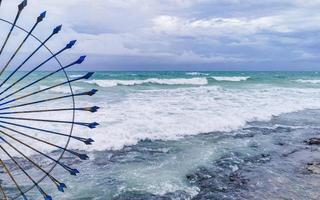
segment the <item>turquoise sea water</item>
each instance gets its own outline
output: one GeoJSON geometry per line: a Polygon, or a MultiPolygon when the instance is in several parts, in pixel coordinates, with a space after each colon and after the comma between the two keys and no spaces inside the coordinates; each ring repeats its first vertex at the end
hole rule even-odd
{"type": "MultiPolygon", "coordinates": [[[[72,84],[75,92],[87,91],[93,88],[100,90],[96,95],[90,98],[84,97],[75,98],[77,106],[86,106],[97,105],[101,107],[98,113],[92,114],[77,112],[76,119],[80,121],[96,121],[101,124],[94,131],[76,127],[74,134],[95,139],[95,143],[89,147],[77,142],[70,143],[69,147],[89,154],[91,160],[85,161],[73,160],[67,153],[64,161],[79,169],[81,173],[78,177],[70,177],[59,167],[55,167],[56,176],[67,184],[68,188],[65,193],[58,193],[48,180],[40,184],[57,199],[211,199],[319,199],[319,175],[305,173],[305,165],[309,162],[319,159],[318,147],[309,148],[303,141],[311,137],[317,136],[319,132],[320,101],[320,73],[316,72],[98,72],[89,80],[81,80],[72,84]]],[[[67,86],[60,86],[38,96],[30,97],[31,100],[56,95],[65,95],[71,93],[67,86]]],[[[33,86],[32,90],[44,88],[64,80],[61,74],[33,86]]],[[[48,153],[54,150],[33,142],[34,146],[48,153]]],[[[71,79],[81,76],[86,72],[68,72],[71,79]]],[[[45,117],[66,119],[70,117],[67,113],[45,117]]],[[[50,141],[63,144],[64,140],[56,137],[49,137],[50,141]]],[[[30,79],[36,79],[47,72],[40,72],[30,79]]],[[[35,200],[38,195],[34,189],[31,194],[35,200]]],[[[54,103],[48,103],[45,107],[59,106],[54,103]]],[[[36,170],[30,168],[30,173],[37,174],[36,170]]],[[[65,100],[63,104],[68,106],[69,101],[65,100]]],[[[53,126],[46,123],[46,127],[53,126]]],[[[50,127],[56,129],[60,127],[50,127]]]]}

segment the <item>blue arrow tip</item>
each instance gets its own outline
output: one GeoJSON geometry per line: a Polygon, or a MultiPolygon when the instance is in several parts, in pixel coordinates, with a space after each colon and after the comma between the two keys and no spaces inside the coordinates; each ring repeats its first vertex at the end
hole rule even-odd
{"type": "Polygon", "coordinates": [[[84,79],[88,79],[95,73],[93,72],[88,72],[87,74],[83,76],[84,79]]]}
{"type": "Polygon", "coordinates": [[[87,126],[91,129],[95,128],[99,125],[101,125],[99,123],[95,122],[91,123],[87,126]]]}
{"type": "Polygon", "coordinates": [[[52,197],[48,195],[46,195],[44,199],[47,200],[52,200],[52,197]]]}
{"type": "Polygon", "coordinates": [[[92,143],[93,141],[94,143],[94,140],[90,138],[89,138],[85,140],[84,139],[84,143],[87,145],[91,145],[92,143]]]}
{"type": "Polygon", "coordinates": [[[27,4],[27,0],[25,0],[19,4],[18,7],[19,11],[23,10],[25,6],[26,8],[27,4]]]}
{"type": "Polygon", "coordinates": [[[90,108],[90,112],[92,112],[93,113],[99,111],[97,110],[101,108],[97,106],[94,106],[90,108]]]}
{"type": "Polygon", "coordinates": [[[80,172],[76,169],[71,169],[70,172],[71,175],[75,175],[80,172]]]}
{"type": "Polygon", "coordinates": [[[41,13],[37,19],[37,22],[41,22],[45,17],[46,15],[46,11],[45,11],[41,13]]]}
{"type": "Polygon", "coordinates": [[[66,46],[67,49],[72,48],[72,45],[73,47],[76,42],[76,40],[73,40],[69,42],[66,46]]]}
{"type": "Polygon", "coordinates": [[[64,192],[64,188],[66,188],[66,185],[63,183],[59,183],[58,187],[57,185],[59,191],[64,192]]]}
{"type": "Polygon", "coordinates": [[[62,28],[62,25],[58,25],[60,26],[55,27],[53,31],[53,34],[57,34],[62,28]]]}
{"type": "Polygon", "coordinates": [[[86,94],[90,96],[91,96],[95,94],[98,90],[94,89],[93,89],[86,94]]]}
{"type": "Polygon", "coordinates": [[[46,11],[45,11],[41,13],[40,16],[40,17],[44,18],[46,15],[46,11]]]}
{"type": "Polygon", "coordinates": [[[85,60],[86,56],[81,56],[76,62],[76,64],[80,64],[85,60]]]}
{"type": "Polygon", "coordinates": [[[82,160],[86,160],[90,158],[85,154],[79,154],[79,156],[78,157],[82,160]]]}

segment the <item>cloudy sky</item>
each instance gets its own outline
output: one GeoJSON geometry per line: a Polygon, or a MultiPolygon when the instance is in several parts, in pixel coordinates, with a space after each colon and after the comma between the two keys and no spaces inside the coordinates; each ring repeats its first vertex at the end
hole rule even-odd
{"type": "MultiPolygon", "coordinates": [[[[47,10],[47,18],[35,32],[43,40],[51,31],[55,25],[63,23],[63,31],[48,45],[54,50],[60,49],[69,39],[78,39],[76,48],[68,52],[68,56],[87,54],[89,58],[84,67],[99,70],[289,70],[320,70],[320,0],[198,0],[45,0],[30,0],[18,24],[28,29],[42,10],[47,10]]],[[[12,20],[16,12],[16,5],[21,1],[15,0],[3,0],[2,6],[0,10],[0,17],[12,20]]]]}

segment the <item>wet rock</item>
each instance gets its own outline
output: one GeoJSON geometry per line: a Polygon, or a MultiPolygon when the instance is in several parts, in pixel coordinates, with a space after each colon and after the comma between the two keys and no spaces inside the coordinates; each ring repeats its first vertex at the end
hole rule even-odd
{"type": "Polygon", "coordinates": [[[178,190],[178,191],[167,193],[163,195],[157,195],[145,192],[133,191],[131,191],[125,192],[113,198],[113,200],[174,200],[182,200],[191,199],[191,197],[187,192],[178,190]]]}
{"type": "Polygon", "coordinates": [[[265,163],[270,161],[271,159],[271,155],[269,154],[264,153],[254,156],[249,157],[244,159],[244,160],[247,164],[260,163],[265,163]]]}
{"type": "Polygon", "coordinates": [[[243,134],[237,134],[233,136],[233,137],[237,139],[246,138],[254,137],[255,134],[253,133],[245,133],[243,134]]]}
{"type": "Polygon", "coordinates": [[[252,142],[248,145],[252,148],[258,148],[259,146],[260,145],[256,142],[252,142]]]}
{"type": "Polygon", "coordinates": [[[237,171],[232,173],[229,175],[229,179],[230,181],[235,183],[239,186],[243,186],[243,185],[247,184],[248,180],[246,179],[242,176],[240,171],[238,169],[237,171]]]}
{"type": "Polygon", "coordinates": [[[316,163],[308,163],[306,167],[307,170],[311,173],[316,174],[320,174],[320,162],[316,163]]]}
{"type": "Polygon", "coordinates": [[[309,145],[320,145],[320,138],[310,138],[310,139],[305,141],[305,143],[307,143],[309,145]]]}
{"type": "Polygon", "coordinates": [[[195,172],[187,175],[186,178],[191,184],[196,186],[200,190],[198,194],[191,199],[196,200],[213,200],[242,199],[246,199],[244,194],[247,189],[248,184],[248,180],[242,174],[242,167],[247,164],[243,162],[243,158],[247,155],[237,152],[231,152],[233,153],[223,155],[210,166],[198,168],[195,172]]]}
{"type": "Polygon", "coordinates": [[[171,200],[171,199],[167,197],[163,197],[156,195],[148,193],[139,192],[133,191],[129,192],[126,192],[121,194],[116,197],[113,198],[113,200],[171,200]]]}
{"type": "Polygon", "coordinates": [[[283,146],[285,145],[285,143],[281,141],[279,141],[275,143],[276,145],[283,146]]]}
{"type": "Polygon", "coordinates": [[[301,150],[302,149],[296,149],[292,150],[289,152],[282,154],[283,157],[288,157],[288,156],[297,152],[301,150]]]}

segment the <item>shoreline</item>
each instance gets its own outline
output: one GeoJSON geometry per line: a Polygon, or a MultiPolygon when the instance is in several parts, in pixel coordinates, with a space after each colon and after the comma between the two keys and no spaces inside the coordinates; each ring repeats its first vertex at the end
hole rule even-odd
{"type": "Polygon", "coordinates": [[[252,122],[245,128],[228,133],[211,133],[189,136],[176,141],[147,140],[141,141],[137,144],[115,151],[102,151],[90,152],[90,161],[80,161],[66,158],[63,161],[80,170],[80,175],[76,177],[66,176],[66,172],[58,168],[55,174],[60,174],[57,178],[72,186],[63,195],[51,189],[51,183],[46,181],[42,183],[53,195],[57,199],[64,197],[106,199],[124,200],[131,199],[147,200],[152,199],[159,200],[166,199],[191,199],[195,200],[206,199],[279,199],[283,198],[316,199],[320,197],[318,191],[320,174],[318,174],[318,163],[320,159],[320,145],[307,143],[312,138],[318,138],[320,129],[315,117],[320,115],[320,110],[306,110],[298,112],[284,114],[266,122],[252,122]],[[86,187],[79,183],[87,182],[86,187]]]}

